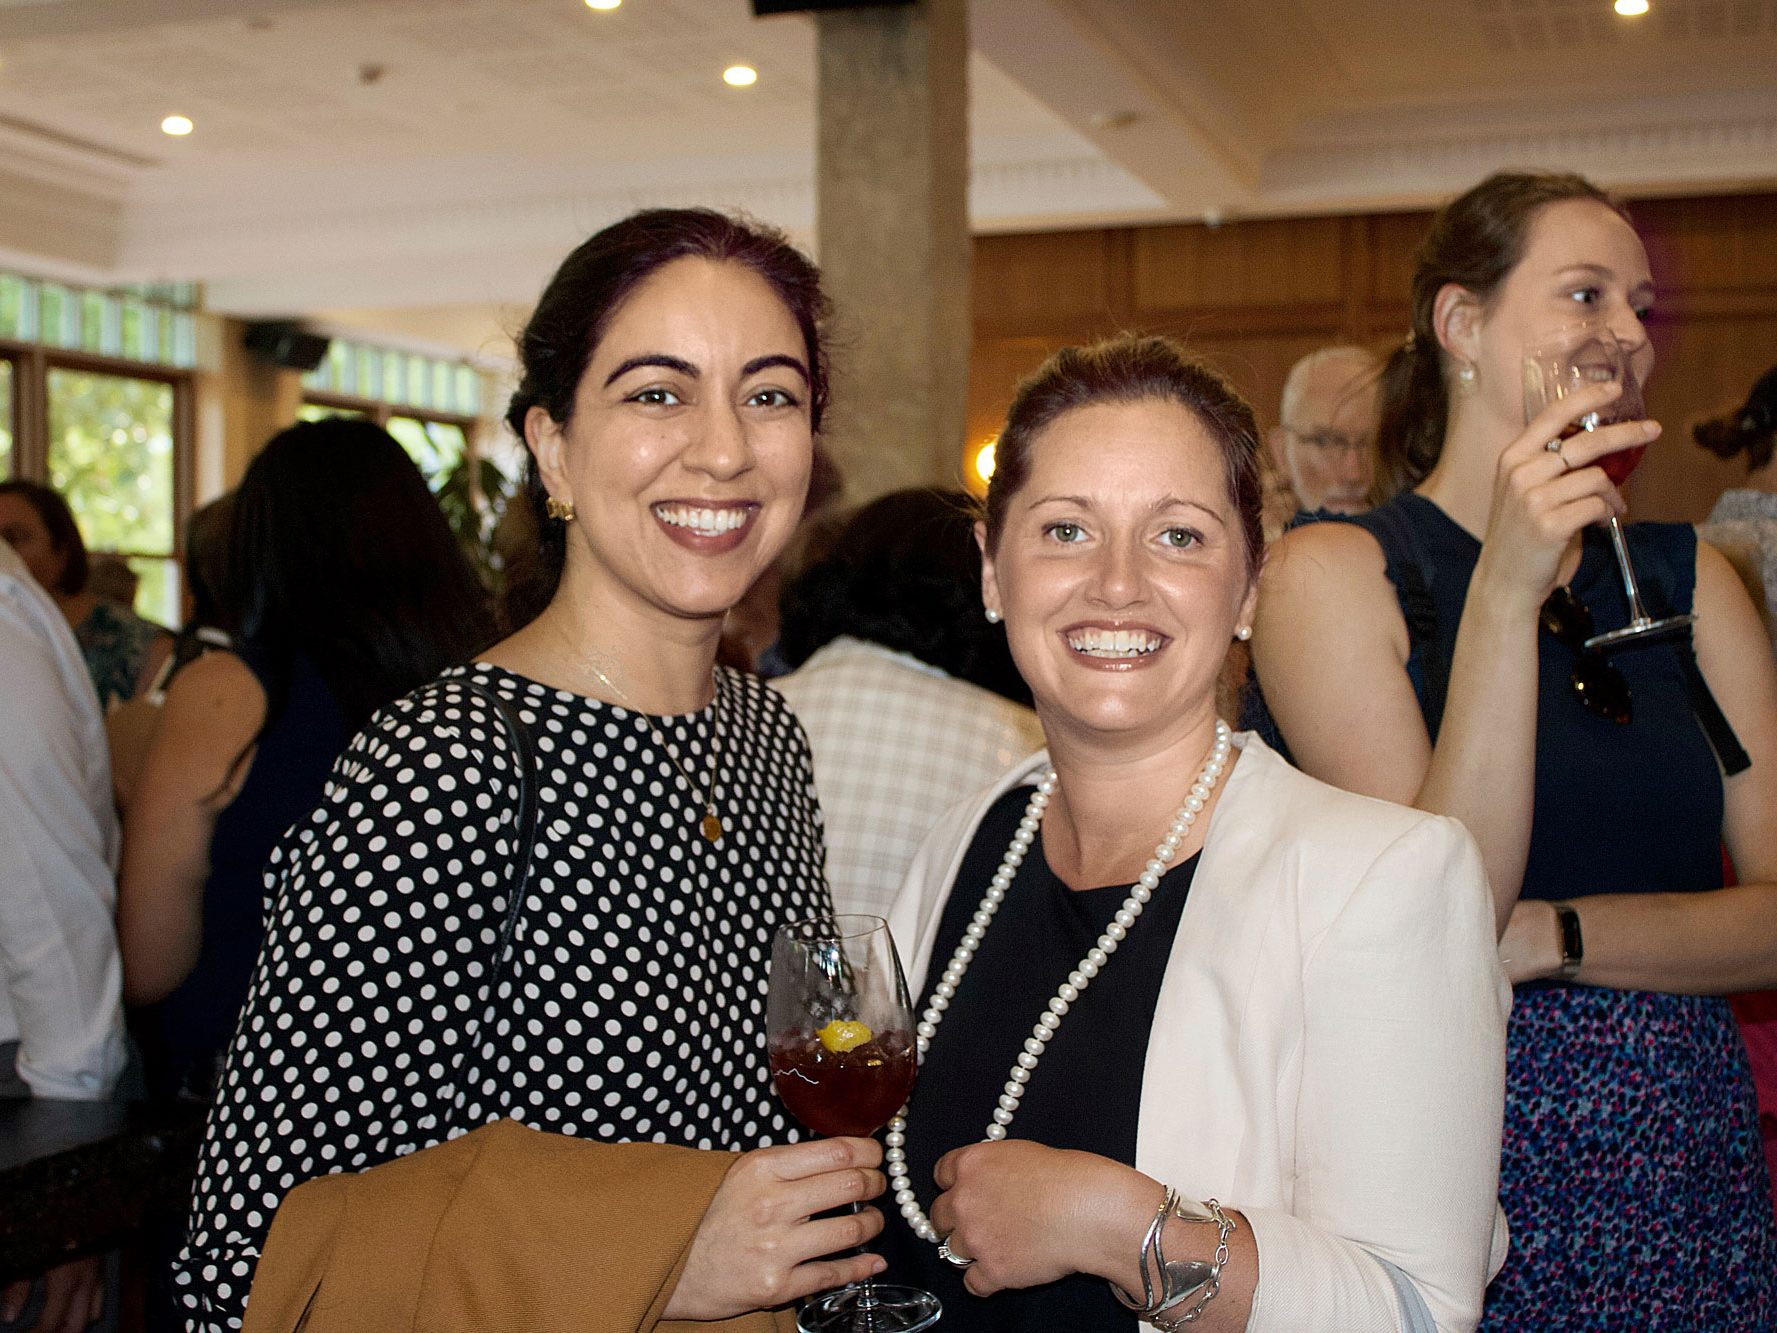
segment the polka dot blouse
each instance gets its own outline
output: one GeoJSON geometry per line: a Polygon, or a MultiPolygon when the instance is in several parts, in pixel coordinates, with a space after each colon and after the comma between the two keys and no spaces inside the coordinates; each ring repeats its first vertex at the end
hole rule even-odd
{"type": "MultiPolygon", "coordinates": [[[[822,876],[823,848],[806,740],[781,698],[748,675],[720,672],[716,801],[726,832],[713,846],[699,833],[702,805],[635,713],[479,665],[456,669],[380,713],[338,762],[320,808],[286,834],[267,867],[267,935],[202,1147],[188,1244],[174,1266],[175,1289],[194,1330],[238,1329],[259,1251],[282,1196],[309,1177],[365,1168],[506,1116],[563,1135],[741,1150],[795,1139],[795,1126],[772,1095],[765,1059],[765,1003],[771,936],[779,923],[831,910],[822,876]],[[527,896],[497,984],[489,994],[508,893],[518,880],[520,783],[510,736],[484,689],[512,702],[532,748],[537,821],[527,896]]],[[[656,723],[699,784],[709,771],[713,709],[656,723]]]]}

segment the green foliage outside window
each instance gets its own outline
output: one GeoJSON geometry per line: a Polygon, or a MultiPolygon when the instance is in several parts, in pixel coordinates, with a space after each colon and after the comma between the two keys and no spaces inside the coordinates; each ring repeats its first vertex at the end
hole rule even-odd
{"type": "Polygon", "coordinates": [[[178,623],[177,584],[164,573],[174,546],[175,507],[174,492],[173,387],[160,381],[51,367],[48,376],[48,483],[69,501],[89,549],[116,551],[159,560],[132,562],[145,577],[137,608],[163,624],[178,623]]]}

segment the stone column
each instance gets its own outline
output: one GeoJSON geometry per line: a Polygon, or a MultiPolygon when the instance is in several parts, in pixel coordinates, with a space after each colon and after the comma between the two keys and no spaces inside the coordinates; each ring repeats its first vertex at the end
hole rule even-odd
{"type": "Polygon", "coordinates": [[[929,484],[957,485],[964,441],[971,328],[971,242],[968,217],[967,0],[918,0],[918,4],[819,14],[818,127],[818,250],[828,292],[835,306],[835,396],[825,436],[844,475],[846,499],[856,504],[901,487],[929,484]]]}

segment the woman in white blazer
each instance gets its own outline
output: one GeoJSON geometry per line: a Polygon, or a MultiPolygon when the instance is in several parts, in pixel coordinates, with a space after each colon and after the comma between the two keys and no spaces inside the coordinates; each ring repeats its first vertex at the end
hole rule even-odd
{"type": "Polygon", "coordinates": [[[1508,988],[1497,962],[1488,889],[1474,842],[1456,822],[1338,791],[1296,772],[1251,735],[1233,737],[1215,715],[1216,683],[1231,639],[1247,637],[1261,556],[1257,434],[1251,411],[1226,384],[1165,338],[1126,338],[1060,353],[1021,387],[1001,437],[983,525],[984,595],[1030,685],[1051,746],[944,819],[917,858],[891,920],[920,1010],[921,1082],[886,1142],[898,1209],[882,1239],[892,1275],[926,1283],[944,1299],[946,1331],[1172,1329],[1472,1329],[1506,1244],[1496,1197],[1508,988]]]}

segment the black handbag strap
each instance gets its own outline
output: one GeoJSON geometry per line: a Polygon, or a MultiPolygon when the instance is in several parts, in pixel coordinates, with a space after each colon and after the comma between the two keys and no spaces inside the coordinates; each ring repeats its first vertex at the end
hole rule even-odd
{"type": "MultiPolygon", "coordinates": [[[[507,908],[496,942],[486,991],[491,1005],[505,969],[527,893],[536,836],[537,819],[533,759],[527,733],[511,703],[501,694],[470,680],[464,682],[465,688],[482,698],[498,714],[511,743],[520,789],[520,798],[516,829],[517,856],[513,860],[507,908]]],[[[459,1059],[459,1074],[477,1038],[482,1014],[477,1014],[464,1038],[459,1059]]]]}
{"type": "MultiPolygon", "coordinates": [[[[1731,724],[1723,712],[1697,662],[1692,628],[1687,625],[1681,637],[1673,639],[1672,647],[1684,678],[1691,708],[1724,774],[1731,777],[1750,768],[1751,762],[1731,724]]],[[[1657,581],[1649,581],[1642,587],[1643,599],[1653,616],[1659,618],[1673,614],[1671,605],[1657,581]]]]}

